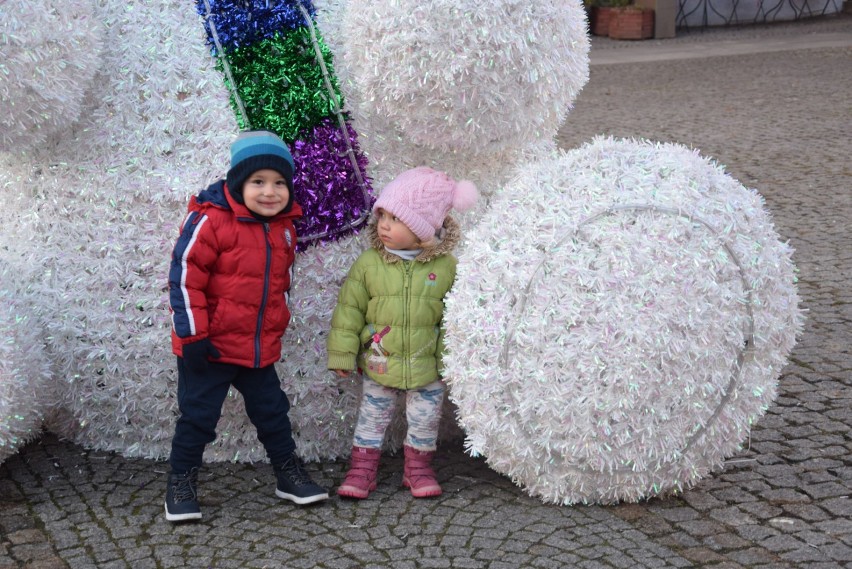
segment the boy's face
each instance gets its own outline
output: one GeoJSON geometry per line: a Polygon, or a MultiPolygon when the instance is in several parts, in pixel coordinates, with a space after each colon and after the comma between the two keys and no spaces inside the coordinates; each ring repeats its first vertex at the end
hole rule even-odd
{"type": "Polygon", "coordinates": [[[380,208],[377,211],[378,225],[377,223],[378,235],[385,247],[396,250],[410,250],[420,248],[421,244],[416,235],[401,221],[392,214],[380,208]]]}
{"type": "Polygon", "coordinates": [[[242,190],[243,199],[247,208],[256,214],[267,217],[271,217],[281,212],[286,206],[290,197],[290,191],[285,179],[278,171],[270,169],[262,169],[253,173],[245,180],[242,190]]]}

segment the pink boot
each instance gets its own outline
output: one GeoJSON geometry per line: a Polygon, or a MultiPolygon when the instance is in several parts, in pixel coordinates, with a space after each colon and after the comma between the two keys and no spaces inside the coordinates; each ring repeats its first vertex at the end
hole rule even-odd
{"type": "Polygon", "coordinates": [[[434,497],[442,494],[442,490],[436,479],[435,473],[430,466],[435,453],[434,451],[420,451],[411,447],[406,445],[404,448],[404,465],[403,486],[409,488],[413,496],[417,498],[434,497]]]}
{"type": "Polygon", "coordinates": [[[377,488],[376,477],[381,451],[377,449],[353,446],[351,455],[350,468],[343,482],[337,490],[338,495],[342,497],[361,499],[367,498],[371,492],[377,488]]]}

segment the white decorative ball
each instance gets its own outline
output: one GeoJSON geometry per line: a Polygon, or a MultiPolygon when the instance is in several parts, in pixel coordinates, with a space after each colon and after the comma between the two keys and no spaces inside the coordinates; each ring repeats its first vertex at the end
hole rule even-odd
{"type": "Polygon", "coordinates": [[[496,199],[480,224],[469,233],[454,288],[447,301],[447,377],[470,452],[486,456],[489,465],[545,501],[566,504],[632,501],[692,486],[740,448],[750,429],[775,398],[777,379],[802,327],[790,246],[779,239],[760,195],[728,176],[721,167],[680,145],[598,138],[580,148],[529,164],[496,199]]]}
{"type": "Polygon", "coordinates": [[[0,464],[22,446],[40,435],[46,411],[51,403],[48,399],[49,370],[42,342],[43,329],[35,323],[26,306],[8,284],[10,279],[16,276],[8,271],[9,266],[4,263],[0,267],[0,332],[0,418],[0,464]]]}
{"type": "MultiPolygon", "coordinates": [[[[21,266],[38,268],[29,272],[26,286],[32,290],[27,315],[43,326],[42,339],[51,368],[52,404],[60,408],[48,425],[54,433],[90,448],[120,451],[129,456],[160,457],[167,455],[177,411],[175,358],[170,350],[167,278],[170,255],[189,197],[227,169],[228,147],[238,129],[225,86],[204,42],[204,31],[193,8],[160,0],[155,2],[97,4],[96,15],[111,35],[124,31],[123,40],[104,44],[101,90],[73,129],[59,133],[51,146],[21,157],[0,151],[0,172],[6,182],[0,189],[4,205],[13,203],[19,212],[1,227],[0,242],[20,243],[21,266]]],[[[6,64],[21,66],[28,56],[22,52],[6,64]]],[[[223,429],[229,427],[230,404],[222,418],[223,429]]]]}
{"type": "Polygon", "coordinates": [[[446,0],[383,2],[351,0],[345,7],[341,24],[344,80],[352,82],[359,99],[350,105],[370,108],[369,113],[386,118],[408,143],[441,150],[463,150],[480,154],[490,154],[538,141],[552,139],[588,76],[589,41],[583,4],[577,0],[565,0],[547,3],[509,1],[489,2],[446,0]]]}
{"type": "Polygon", "coordinates": [[[37,1],[9,0],[0,7],[0,97],[4,104],[0,107],[0,150],[17,151],[34,149],[73,124],[79,117],[85,104],[85,96],[100,66],[100,55],[103,38],[103,27],[95,16],[92,0],[41,0],[37,1]]]}

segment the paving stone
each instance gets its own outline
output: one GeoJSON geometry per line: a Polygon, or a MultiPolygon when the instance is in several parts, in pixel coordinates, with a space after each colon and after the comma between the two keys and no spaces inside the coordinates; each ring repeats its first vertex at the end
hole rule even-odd
{"type": "Polygon", "coordinates": [[[758,542],[773,536],[779,535],[780,532],[774,528],[763,525],[754,524],[756,525],[738,526],[736,529],[736,533],[745,539],[753,543],[758,542]]]}
{"type": "Polygon", "coordinates": [[[850,493],[850,488],[848,484],[833,481],[820,484],[808,484],[803,489],[808,495],[815,499],[830,497],[848,497],[850,493]]]}
{"type": "Polygon", "coordinates": [[[692,521],[682,522],[677,524],[676,527],[695,537],[704,537],[718,534],[724,531],[724,526],[714,521],[708,520],[694,520],[692,521]]]}
{"type": "Polygon", "coordinates": [[[760,542],[760,545],[770,551],[775,552],[786,552],[792,550],[803,551],[805,548],[803,542],[790,535],[775,535],[760,542]]]}
{"type": "Polygon", "coordinates": [[[725,507],[712,510],[708,512],[710,518],[730,527],[734,527],[753,524],[757,521],[755,516],[745,512],[742,507],[725,507]]]}
{"type": "Polygon", "coordinates": [[[739,563],[745,567],[753,567],[773,561],[780,561],[780,559],[774,554],[761,547],[751,546],[727,554],[732,560],[739,563]]]}
{"type": "Polygon", "coordinates": [[[847,496],[834,499],[824,500],[821,502],[821,506],[827,510],[831,514],[835,516],[848,519],[852,518],[852,500],[847,496]]]}

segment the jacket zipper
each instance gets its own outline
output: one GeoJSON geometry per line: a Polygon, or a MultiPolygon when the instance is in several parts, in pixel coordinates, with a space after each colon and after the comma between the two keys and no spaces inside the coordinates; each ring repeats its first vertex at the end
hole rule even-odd
{"type": "Polygon", "coordinates": [[[254,367],[257,368],[260,366],[261,356],[261,346],[262,326],[265,308],[267,301],[271,268],[271,245],[269,236],[270,230],[269,224],[264,221],[263,226],[264,235],[266,246],[266,262],[264,275],[263,294],[257,320],[255,340],[255,356],[254,367]]]}
{"type": "Polygon", "coordinates": [[[409,389],[411,375],[410,362],[408,355],[410,352],[410,324],[409,319],[410,297],[410,286],[412,275],[412,261],[403,261],[404,282],[403,309],[403,330],[405,333],[403,336],[403,383],[404,389],[409,389]]]}

